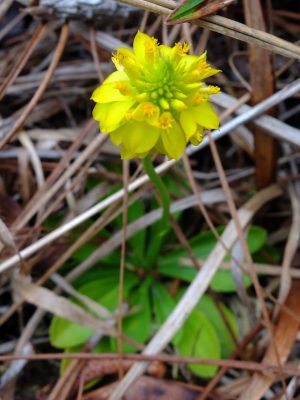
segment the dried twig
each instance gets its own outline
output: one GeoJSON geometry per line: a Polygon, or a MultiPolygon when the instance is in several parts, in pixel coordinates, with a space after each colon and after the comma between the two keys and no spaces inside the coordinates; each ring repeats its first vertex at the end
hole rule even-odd
{"type": "Polygon", "coordinates": [[[0,149],[4,147],[22,127],[24,123],[42,96],[51,79],[65,47],[67,41],[69,30],[68,24],[65,24],[62,28],[59,40],[54,54],[50,65],[34,96],[32,98],[20,116],[15,123],[13,127],[5,136],[0,143],[0,149]]]}

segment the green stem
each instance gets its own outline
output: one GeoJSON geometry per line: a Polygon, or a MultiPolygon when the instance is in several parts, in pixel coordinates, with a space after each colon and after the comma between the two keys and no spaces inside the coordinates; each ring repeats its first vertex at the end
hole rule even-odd
{"type": "Polygon", "coordinates": [[[159,222],[159,232],[158,236],[149,243],[146,260],[146,267],[148,270],[152,268],[159,254],[160,249],[162,244],[164,234],[168,231],[169,218],[170,200],[168,192],[166,187],[163,182],[161,178],[156,172],[153,166],[151,158],[148,155],[143,161],[144,168],[151,181],[159,193],[161,199],[163,211],[161,220],[159,222]]]}
{"type": "Polygon", "coordinates": [[[161,224],[163,228],[168,224],[170,205],[170,200],[168,192],[166,187],[163,182],[161,178],[156,172],[153,165],[151,158],[148,156],[143,159],[143,165],[145,170],[151,181],[158,191],[161,199],[162,203],[163,212],[161,220],[161,224]]]}

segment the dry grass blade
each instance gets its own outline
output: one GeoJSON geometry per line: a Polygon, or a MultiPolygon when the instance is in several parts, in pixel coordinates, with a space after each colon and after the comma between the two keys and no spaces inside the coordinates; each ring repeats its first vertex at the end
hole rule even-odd
{"type": "Polygon", "coordinates": [[[0,19],[5,15],[8,9],[9,9],[13,2],[13,0],[3,0],[1,4],[0,5],[0,19]]]}
{"type": "Polygon", "coordinates": [[[30,282],[29,279],[24,277],[17,273],[14,276],[13,286],[15,294],[28,302],[44,309],[49,312],[71,321],[90,328],[100,333],[103,333],[115,336],[115,330],[111,328],[108,324],[96,318],[79,306],[64,298],[59,296],[47,289],[38,286],[30,282]]]}
{"type": "Polygon", "coordinates": [[[103,306],[100,304],[96,302],[89,297],[85,295],[82,294],[74,289],[64,278],[59,275],[55,273],[51,278],[51,280],[63,290],[67,293],[72,296],[78,300],[88,308],[95,313],[101,317],[106,319],[114,317],[114,315],[103,306]]]}
{"type": "MultiPolygon", "coordinates": [[[[300,47],[275,36],[256,29],[250,28],[246,25],[220,16],[209,16],[193,22],[197,25],[244,42],[264,48],[278,54],[294,59],[300,60],[300,47]]],[[[153,2],[142,0],[119,0],[120,2],[132,5],[156,13],[164,15],[169,15],[171,10],[173,11],[176,7],[178,3],[163,0],[159,1],[159,5],[153,2]]]]}
{"type": "Polygon", "coordinates": [[[66,23],[62,28],[60,37],[54,54],[49,67],[46,74],[41,82],[39,87],[19,118],[18,118],[13,127],[5,136],[0,143],[0,149],[4,147],[22,127],[24,123],[44,93],[51,79],[66,45],[69,31],[69,27],[66,23]]]}
{"type": "MultiPolygon", "coordinates": [[[[249,57],[250,79],[252,88],[251,99],[251,104],[255,104],[272,95],[274,91],[274,77],[273,68],[271,62],[271,54],[264,49],[249,45],[249,57]]],[[[255,142],[255,148],[254,152],[256,168],[256,182],[258,188],[262,188],[274,182],[276,178],[276,170],[278,154],[278,143],[272,136],[268,135],[258,127],[254,127],[253,131],[255,142]]],[[[263,13],[260,0],[252,0],[251,2],[244,0],[244,10],[246,22],[248,26],[266,31],[263,13]]],[[[275,110],[269,109],[268,114],[273,115],[275,110]]]]}
{"type": "Polygon", "coordinates": [[[18,138],[23,146],[28,151],[32,165],[33,169],[35,173],[37,185],[40,189],[44,183],[45,179],[41,161],[37,154],[36,149],[33,143],[25,131],[23,131],[19,133],[18,138]]]}
{"type": "Polygon", "coordinates": [[[275,36],[257,29],[251,28],[246,25],[230,19],[219,16],[208,16],[197,22],[198,25],[205,27],[219,33],[223,33],[227,36],[241,40],[247,43],[255,45],[289,58],[300,60],[300,47],[294,44],[279,38],[275,36]]]}
{"type": "Polygon", "coordinates": [[[297,251],[299,243],[300,237],[300,205],[299,200],[295,191],[291,185],[289,187],[289,193],[291,201],[292,207],[292,222],[286,245],[284,252],[280,285],[279,293],[278,298],[279,303],[283,303],[285,300],[290,290],[292,276],[291,275],[291,267],[293,259],[297,251]]]}
{"type": "MultiPolygon", "coordinates": [[[[66,170],[66,167],[69,166],[73,153],[82,145],[82,143],[88,134],[92,133],[95,126],[94,121],[90,120],[78,134],[75,141],[70,147],[51,174],[48,177],[45,183],[34,195],[13,224],[13,229],[19,229],[23,227],[48,200],[55,192],[53,190],[54,182],[57,187],[56,191],[59,190],[67,178],[71,176],[79,167],[83,161],[77,161],[77,164],[73,165],[66,170]],[[64,179],[59,183],[58,177],[65,171],[65,175],[64,179]],[[51,187],[51,196],[49,196],[49,191],[51,187]]],[[[85,160],[84,154],[80,156],[85,160]]],[[[89,157],[90,153],[85,156],[89,157]]]]}
{"type": "Polygon", "coordinates": [[[49,25],[39,25],[34,32],[31,40],[26,46],[23,52],[19,57],[18,61],[14,65],[14,67],[4,81],[0,87],[0,101],[3,97],[7,89],[13,82],[21,71],[30,57],[32,53],[43,37],[49,25]]]}
{"type": "MultiPolygon", "coordinates": [[[[24,358],[23,360],[17,360],[13,362],[12,363],[5,372],[1,375],[0,380],[0,390],[2,391],[9,382],[10,382],[18,376],[23,369],[27,362],[24,358]]],[[[33,354],[33,348],[31,344],[28,344],[22,349],[21,354],[26,355],[33,354]]]]}
{"type": "MultiPolygon", "coordinates": [[[[280,361],[284,364],[295,342],[297,333],[299,328],[299,322],[294,319],[291,315],[284,310],[282,310],[277,324],[275,328],[274,337],[274,341],[280,357],[280,361]]],[[[264,373],[256,373],[247,388],[239,398],[241,400],[260,400],[266,391],[275,380],[275,375],[264,373]]],[[[299,295],[300,285],[297,281],[292,284],[290,293],[286,301],[285,306],[294,313],[299,313],[300,301],[299,295]]],[[[265,363],[276,365],[277,361],[273,346],[270,344],[262,362],[265,363]]]]}
{"type": "Polygon", "coordinates": [[[17,248],[12,234],[6,225],[0,217],[0,251],[1,251],[3,247],[1,244],[1,243],[9,248],[15,252],[17,252],[17,248]]]}
{"type": "MultiPolygon", "coordinates": [[[[278,277],[282,274],[282,266],[269,264],[258,263],[254,263],[254,268],[256,272],[260,274],[278,277]]],[[[193,264],[191,262],[188,258],[184,258],[180,259],[180,265],[187,268],[192,268],[193,264]]],[[[289,272],[292,278],[300,279],[300,270],[296,268],[290,268],[289,272]]],[[[231,263],[229,262],[223,262],[220,266],[220,268],[226,270],[230,270],[231,268],[231,263]]],[[[197,259],[198,264],[202,266],[205,261],[204,259],[197,259]]]]}
{"type": "MultiPolygon", "coordinates": [[[[226,253],[222,245],[219,242],[214,248],[211,253],[182,298],[155,336],[146,347],[143,353],[147,355],[151,355],[159,353],[168,343],[185,321],[201,297],[207,289],[212,278],[219,267],[226,253]]],[[[238,215],[241,226],[244,227],[249,223],[257,211],[262,205],[281,194],[281,189],[277,186],[271,186],[257,194],[238,211],[238,215]]],[[[118,386],[116,390],[109,400],[120,400],[129,387],[146,369],[148,363],[138,363],[132,368],[118,386]]],[[[222,235],[222,239],[228,248],[234,244],[238,237],[234,221],[231,221],[227,226],[222,235]]]]}
{"type": "MultiPolygon", "coordinates": [[[[124,360],[131,360],[140,362],[145,361],[148,363],[154,361],[182,364],[187,364],[191,363],[198,364],[214,365],[228,368],[243,369],[248,371],[278,373],[278,369],[276,366],[258,362],[248,361],[243,361],[231,359],[209,359],[190,356],[185,357],[167,354],[150,355],[140,354],[124,354],[124,360]]],[[[0,355],[0,361],[9,361],[22,359],[33,360],[62,360],[64,359],[68,360],[72,359],[79,360],[118,360],[119,356],[115,353],[83,353],[49,353],[29,355],[27,356],[19,354],[15,355],[0,355]]],[[[293,363],[288,363],[290,364],[284,367],[283,372],[286,376],[300,376],[300,369],[294,367],[293,363]]]]}
{"type": "MultiPolygon", "coordinates": [[[[253,120],[253,124],[261,128],[277,139],[294,145],[300,147],[300,130],[277,119],[271,116],[263,115],[253,120]]],[[[238,105],[238,101],[234,97],[229,95],[225,93],[221,93],[212,97],[213,103],[224,108],[230,109],[234,108],[236,114],[241,115],[251,110],[251,106],[245,104],[241,105],[238,105]]],[[[227,109],[224,113],[227,117],[227,109]]]]}

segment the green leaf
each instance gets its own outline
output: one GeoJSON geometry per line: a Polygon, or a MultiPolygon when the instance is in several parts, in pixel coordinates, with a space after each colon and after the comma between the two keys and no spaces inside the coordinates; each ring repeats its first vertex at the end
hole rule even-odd
{"type": "MultiPolygon", "coordinates": [[[[214,327],[220,342],[221,348],[221,354],[222,358],[228,358],[230,354],[235,348],[235,344],[218,309],[213,300],[210,296],[204,295],[201,299],[196,308],[203,313],[210,322],[214,327]]],[[[232,312],[222,303],[221,304],[222,309],[225,317],[232,330],[236,337],[238,337],[238,327],[234,316],[232,312]]]]}
{"type": "Polygon", "coordinates": [[[158,266],[158,270],[159,274],[172,278],[177,278],[182,280],[186,282],[192,282],[196,275],[196,271],[195,268],[191,267],[179,266],[180,265],[159,264],[158,266]]]}
{"type": "Polygon", "coordinates": [[[253,260],[258,263],[270,263],[270,259],[275,263],[279,263],[281,260],[281,253],[279,249],[275,247],[268,244],[265,244],[260,250],[259,252],[254,254],[253,256],[253,260]]]}
{"type": "Polygon", "coordinates": [[[159,257],[160,250],[162,246],[169,229],[170,229],[170,225],[169,223],[167,227],[166,225],[166,230],[161,235],[161,226],[160,219],[159,221],[153,224],[149,230],[149,236],[147,250],[145,260],[147,269],[149,270],[153,267],[156,262],[158,255],[159,257]]]}
{"type": "Polygon", "coordinates": [[[249,230],[247,238],[247,242],[249,249],[250,253],[252,254],[256,252],[262,248],[266,243],[267,239],[267,232],[264,228],[254,225],[252,225],[249,230]]]}
{"type": "MultiPolygon", "coordinates": [[[[131,306],[138,308],[138,311],[132,315],[124,318],[122,326],[124,334],[141,344],[144,344],[150,336],[151,320],[151,315],[149,293],[149,286],[153,278],[150,278],[143,282],[143,283],[136,291],[131,294],[131,306]]],[[[136,348],[124,342],[123,343],[123,352],[133,352],[138,350],[136,348]]],[[[115,338],[111,338],[111,345],[113,351],[117,351],[117,341],[115,338]]]]}
{"type": "MultiPolygon", "coordinates": [[[[189,243],[192,248],[194,255],[198,258],[203,259],[207,258],[207,257],[215,245],[216,243],[216,239],[213,234],[209,231],[205,231],[196,236],[189,240],[189,243]]],[[[174,250],[170,253],[158,259],[158,267],[159,271],[171,268],[176,266],[182,268],[180,262],[180,258],[187,258],[187,255],[185,251],[182,247],[178,247],[178,248],[174,250]]],[[[223,228],[218,228],[220,234],[223,228]]]]}
{"type": "MultiPolygon", "coordinates": [[[[93,333],[92,329],[62,318],[55,315],[51,322],[49,334],[50,336],[50,341],[53,346],[59,348],[66,348],[80,345],[86,342],[93,333]]],[[[87,296],[112,311],[113,311],[117,308],[118,300],[118,275],[90,282],[79,288],[79,292],[87,296]]],[[[138,283],[138,279],[133,273],[126,273],[124,281],[124,298],[126,298],[131,288],[138,283]]],[[[78,304],[78,302],[71,298],[74,302],[78,304]]]]}
{"type": "MultiPolygon", "coordinates": [[[[232,277],[231,271],[227,270],[223,270],[219,269],[216,273],[212,279],[210,287],[214,290],[218,292],[225,293],[229,293],[236,292],[236,286],[234,281],[232,277]]],[[[194,267],[172,266],[167,265],[167,266],[158,268],[158,272],[162,275],[174,278],[177,278],[189,283],[192,282],[195,277],[197,272],[194,267]]],[[[248,276],[244,276],[243,281],[245,287],[247,288],[252,285],[252,281],[248,276]]]]}
{"type": "Polygon", "coordinates": [[[86,342],[92,334],[93,330],[89,328],[80,325],[56,316],[52,320],[50,326],[49,333],[50,341],[51,345],[57,348],[62,349],[77,346],[82,344],[86,342]]]}
{"type": "Polygon", "coordinates": [[[82,246],[73,254],[72,259],[76,260],[78,263],[83,261],[87,259],[97,248],[97,247],[95,244],[87,243],[82,246]]]}
{"type": "MultiPolygon", "coordinates": [[[[211,281],[211,285],[210,286],[214,291],[222,293],[229,293],[236,292],[236,284],[233,279],[232,274],[230,270],[225,270],[219,269],[214,276],[211,281]]],[[[245,275],[243,277],[243,284],[245,288],[252,286],[252,281],[249,276],[245,275]]]]}
{"type": "MultiPolygon", "coordinates": [[[[221,353],[219,340],[213,326],[205,316],[204,314],[197,310],[194,310],[183,326],[183,332],[182,339],[176,347],[178,352],[182,356],[190,356],[202,358],[213,359],[220,358],[221,353]]],[[[196,375],[207,378],[214,376],[218,368],[216,366],[193,364],[188,364],[188,368],[196,375]]]]}
{"type": "MultiPolygon", "coordinates": [[[[144,257],[144,252],[146,233],[146,229],[142,229],[127,241],[130,246],[131,246],[132,250],[132,258],[135,262],[135,264],[139,264],[143,261],[144,257]]],[[[145,211],[143,205],[141,201],[135,201],[128,209],[128,223],[132,222],[143,216],[145,211]]]]}
{"type": "MultiPolygon", "coordinates": [[[[153,306],[153,310],[155,318],[156,323],[160,326],[163,324],[173,310],[176,304],[175,300],[161,283],[155,280],[151,288],[152,300],[153,306]]],[[[182,330],[179,330],[175,336],[173,337],[172,342],[176,345],[180,340],[182,336],[182,330]]]]}
{"type": "Polygon", "coordinates": [[[188,16],[193,14],[193,11],[195,7],[196,7],[207,0],[187,0],[183,5],[178,8],[172,16],[171,19],[174,20],[185,18],[188,16]]]}
{"type": "MultiPolygon", "coordinates": [[[[196,277],[196,270],[192,267],[186,267],[181,265],[181,258],[187,258],[186,252],[181,248],[177,248],[173,252],[158,259],[158,272],[162,275],[181,279],[187,282],[191,282],[196,277]]],[[[192,246],[193,253],[196,257],[203,260],[207,258],[217,242],[217,241],[214,235],[211,231],[205,231],[194,237],[189,241],[191,248],[192,246]]],[[[212,279],[211,284],[211,288],[216,291],[227,293],[236,292],[236,285],[229,270],[219,270],[212,279]]],[[[252,253],[256,252],[264,246],[267,238],[267,233],[263,228],[256,226],[251,226],[247,238],[247,242],[250,252],[252,253]]],[[[248,276],[244,276],[243,281],[246,288],[252,286],[252,281],[248,276]]],[[[224,229],[223,227],[218,227],[217,230],[221,234],[224,229]]],[[[223,258],[229,260],[229,257],[223,258]]]]}

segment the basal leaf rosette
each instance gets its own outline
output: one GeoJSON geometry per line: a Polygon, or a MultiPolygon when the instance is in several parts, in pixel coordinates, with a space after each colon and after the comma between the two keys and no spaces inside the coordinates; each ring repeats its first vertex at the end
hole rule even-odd
{"type": "Polygon", "coordinates": [[[182,154],[188,142],[197,145],[203,140],[203,130],[208,129],[217,129],[219,125],[219,119],[210,102],[210,95],[218,93],[220,89],[215,86],[207,86],[202,80],[219,72],[208,64],[206,60],[206,52],[200,56],[188,55],[189,46],[185,43],[176,43],[173,48],[163,45],[159,45],[156,39],[138,31],[133,42],[133,51],[126,48],[119,48],[112,58],[117,70],[110,75],[93,93],[91,99],[96,102],[93,112],[94,119],[99,121],[101,132],[110,134],[110,139],[115,146],[121,145],[121,157],[126,160],[134,157],[143,158],[149,154],[159,153],[165,154],[171,159],[178,159],[182,154]]]}

